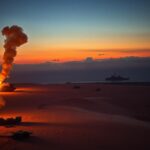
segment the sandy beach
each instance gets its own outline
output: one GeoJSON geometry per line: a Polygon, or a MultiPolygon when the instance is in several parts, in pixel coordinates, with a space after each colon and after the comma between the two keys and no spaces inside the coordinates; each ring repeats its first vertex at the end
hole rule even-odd
{"type": "Polygon", "coordinates": [[[22,116],[23,122],[19,125],[9,128],[0,125],[0,150],[24,150],[28,149],[37,150],[47,150],[51,149],[56,150],[62,149],[85,150],[92,150],[133,149],[139,149],[148,150],[150,147],[149,141],[150,137],[150,124],[148,120],[150,113],[148,109],[150,105],[149,98],[150,100],[150,86],[119,85],[99,84],[82,84],[76,85],[72,84],[52,85],[28,85],[18,84],[15,92],[1,92],[1,97],[6,103],[5,107],[0,110],[0,116],[5,118],[9,117],[22,116]],[[26,141],[16,141],[10,138],[11,133],[20,130],[25,130],[30,131],[33,133],[31,138],[26,141]]]}

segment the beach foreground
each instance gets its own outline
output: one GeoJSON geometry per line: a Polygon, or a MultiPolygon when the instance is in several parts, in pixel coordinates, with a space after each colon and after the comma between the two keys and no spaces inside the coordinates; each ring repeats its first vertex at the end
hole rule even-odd
{"type": "Polygon", "coordinates": [[[58,150],[111,150],[115,149],[122,150],[130,150],[138,149],[146,150],[150,149],[150,142],[149,144],[150,134],[150,86],[121,85],[109,84],[100,84],[73,84],[51,85],[40,85],[20,84],[16,85],[17,88],[15,92],[0,92],[0,98],[4,100],[6,104],[5,107],[0,110],[0,116],[5,118],[10,117],[22,116],[23,122],[19,125],[11,127],[0,126],[0,150],[58,150]],[[23,141],[17,141],[10,138],[11,133],[20,130],[24,130],[31,131],[33,134],[29,140],[23,141]]]}

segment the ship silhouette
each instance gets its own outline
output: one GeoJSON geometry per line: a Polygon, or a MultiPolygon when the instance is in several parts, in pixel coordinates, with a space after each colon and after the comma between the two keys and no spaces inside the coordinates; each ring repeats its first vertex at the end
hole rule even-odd
{"type": "Polygon", "coordinates": [[[119,75],[114,75],[116,74],[113,75],[104,79],[107,81],[111,81],[113,82],[122,81],[126,81],[131,79],[127,77],[123,77],[119,75]]]}

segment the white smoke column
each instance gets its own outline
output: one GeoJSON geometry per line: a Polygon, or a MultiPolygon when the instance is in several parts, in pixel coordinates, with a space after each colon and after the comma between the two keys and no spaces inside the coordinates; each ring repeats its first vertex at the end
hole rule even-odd
{"type": "Polygon", "coordinates": [[[21,27],[14,25],[10,27],[7,26],[2,29],[2,35],[6,37],[4,45],[5,51],[3,57],[2,70],[0,74],[0,83],[2,83],[8,76],[11,70],[14,59],[14,57],[15,57],[17,53],[16,48],[27,42],[28,39],[26,34],[24,32],[23,34],[23,29],[21,27]]]}

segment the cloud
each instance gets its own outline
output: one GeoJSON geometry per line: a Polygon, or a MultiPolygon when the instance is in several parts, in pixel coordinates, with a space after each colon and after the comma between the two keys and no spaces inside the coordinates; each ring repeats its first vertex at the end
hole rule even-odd
{"type": "Polygon", "coordinates": [[[98,56],[102,56],[106,54],[103,53],[99,53],[98,56]]]}
{"type": "Polygon", "coordinates": [[[84,52],[91,52],[102,53],[103,54],[107,52],[114,52],[117,53],[115,52],[127,53],[131,54],[132,53],[141,53],[146,52],[150,53],[150,49],[91,49],[89,50],[84,50],[84,52]]]}
{"type": "Polygon", "coordinates": [[[83,61],[90,63],[94,61],[92,57],[88,57],[83,61]]]}

